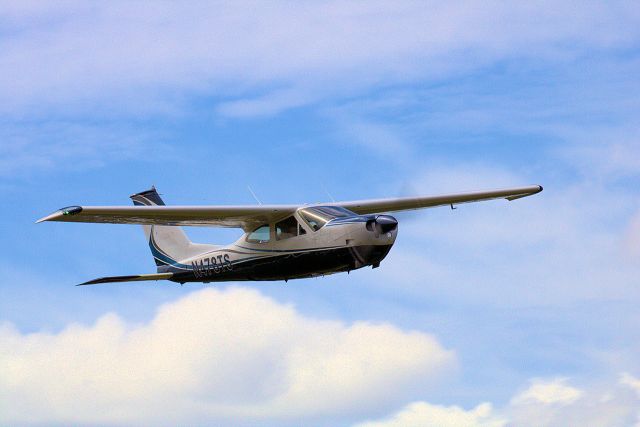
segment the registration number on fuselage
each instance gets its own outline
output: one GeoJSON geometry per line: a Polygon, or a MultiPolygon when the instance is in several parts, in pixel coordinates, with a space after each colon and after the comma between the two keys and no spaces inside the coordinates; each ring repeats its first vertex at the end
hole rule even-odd
{"type": "Polygon", "coordinates": [[[226,271],[231,271],[233,267],[228,253],[215,256],[207,257],[197,260],[191,262],[194,274],[197,277],[206,277],[226,271]]]}

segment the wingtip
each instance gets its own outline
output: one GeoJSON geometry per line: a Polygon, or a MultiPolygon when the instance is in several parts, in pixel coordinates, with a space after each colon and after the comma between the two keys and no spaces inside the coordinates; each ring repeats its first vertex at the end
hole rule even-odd
{"type": "Polygon", "coordinates": [[[57,211],[53,213],[41,218],[34,222],[37,224],[42,222],[49,221],[59,216],[60,216],[60,211],[57,211]]]}
{"type": "Polygon", "coordinates": [[[540,185],[533,185],[522,190],[527,190],[521,194],[505,197],[505,199],[509,201],[513,201],[519,199],[537,194],[543,191],[543,187],[540,185]],[[537,187],[537,189],[533,189],[537,187]]]}
{"type": "Polygon", "coordinates": [[[60,209],[36,221],[36,224],[41,222],[48,221],[65,221],[61,218],[64,216],[71,215],[75,215],[80,213],[83,211],[83,207],[74,205],[72,206],[68,206],[60,209]]]}
{"type": "Polygon", "coordinates": [[[94,279],[77,284],[74,286],[83,286],[92,285],[102,283],[104,282],[102,280],[105,278],[97,278],[99,279],[94,279]]]}

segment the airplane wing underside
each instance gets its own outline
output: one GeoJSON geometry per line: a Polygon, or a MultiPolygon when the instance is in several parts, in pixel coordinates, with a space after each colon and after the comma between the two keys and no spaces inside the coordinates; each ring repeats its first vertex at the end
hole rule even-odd
{"type": "MultiPolygon", "coordinates": [[[[266,223],[283,218],[294,213],[297,209],[308,205],[264,205],[242,206],[167,206],[71,206],[58,210],[36,222],[51,221],[104,223],[192,226],[209,226],[241,228],[247,231],[266,223]]],[[[513,200],[539,193],[543,188],[538,185],[524,187],[432,196],[382,199],[324,203],[325,206],[340,206],[359,214],[366,214],[401,211],[497,199],[513,200]]]]}

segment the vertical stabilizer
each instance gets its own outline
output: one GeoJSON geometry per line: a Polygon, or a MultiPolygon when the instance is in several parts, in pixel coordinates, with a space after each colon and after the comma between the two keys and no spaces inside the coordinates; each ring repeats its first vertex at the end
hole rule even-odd
{"type": "MultiPolygon", "coordinates": [[[[190,241],[181,227],[175,226],[143,225],[143,229],[159,272],[166,269],[162,267],[175,264],[182,260],[189,258],[215,248],[215,246],[211,245],[195,244],[190,241]]],[[[150,189],[130,196],[135,206],[166,205],[153,185],[150,189]]]]}

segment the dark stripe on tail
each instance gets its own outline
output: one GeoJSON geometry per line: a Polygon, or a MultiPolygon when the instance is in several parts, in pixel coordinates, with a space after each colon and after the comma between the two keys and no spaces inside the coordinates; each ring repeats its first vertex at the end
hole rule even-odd
{"type": "Polygon", "coordinates": [[[153,205],[165,205],[164,201],[161,198],[157,192],[156,188],[152,185],[151,189],[138,193],[134,194],[130,196],[134,204],[139,206],[144,205],[148,206],[153,205]]]}

